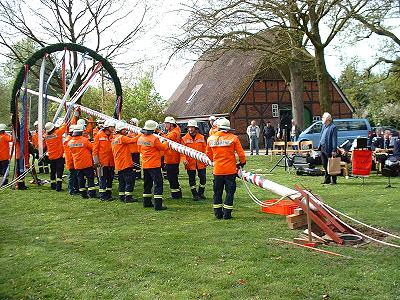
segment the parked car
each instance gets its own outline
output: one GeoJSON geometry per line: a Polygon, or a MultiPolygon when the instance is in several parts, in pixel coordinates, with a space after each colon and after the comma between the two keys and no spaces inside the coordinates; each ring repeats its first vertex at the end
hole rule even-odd
{"type": "MultiPolygon", "coordinates": [[[[333,122],[338,130],[338,145],[340,145],[348,139],[351,143],[356,137],[368,138],[372,133],[372,129],[368,120],[366,119],[335,119],[333,122]]],[[[311,125],[306,129],[298,136],[297,141],[301,142],[306,141],[312,141],[314,148],[318,146],[320,141],[322,126],[323,126],[322,121],[317,121],[311,125]]]]}

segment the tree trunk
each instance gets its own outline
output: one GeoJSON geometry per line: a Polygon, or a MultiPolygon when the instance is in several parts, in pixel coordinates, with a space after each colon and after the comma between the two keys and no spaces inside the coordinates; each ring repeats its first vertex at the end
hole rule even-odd
{"type": "Polygon", "coordinates": [[[289,63],[290,77],[290,83],[289,88],[291,96],[292,106],[292,112],[293,118],[300,130],[304,129],[304,88],[304,83],[302,73],[302,63],[298,62],[293,62],[293,61],[289,63]]]}
{"type": "Polygon", "coordinates": [[[324,47],[315,47],[315,66],[318,84],[319,92],[319,98],[321,113],[327,112],[331,113],[332,109],[332,105],[331,100],[329,96],[329,86],[330,78],[326,66],[324,54],[324,47]]]}

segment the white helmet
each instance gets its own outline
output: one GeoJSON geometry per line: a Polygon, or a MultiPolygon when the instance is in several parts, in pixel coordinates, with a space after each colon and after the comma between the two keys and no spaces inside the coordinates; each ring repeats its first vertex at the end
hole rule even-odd
{"type": "Polygon", "coordinates": [[[212,115],[209,117],[209,121],[215,121],[216,119],[216,117],[212,115]]]}
{"type": "Polygon", "coordinates": [[[216,127],[217,125],[218,129],[225,130],[231,130],[230,125],[230,121],[228,119],[224,118],[219,118],[216,122],[216,127]]]}
{"type": "Polygon", "coordinates": [[[4,123],[0,124],[0,131],[5,131],[7,128],[6,124],[2,124],[4,123]]]}
{"type": "Polygon", "coordinates": [[[176,124],[176,122],[174,118],[169,116],[165,118],[164,123],[167,123],[176,124]]]}
{"type": "Polygon", "coordinates": [[[76,124],[77,125],[81,125],[86,126],[86,121],[83,119],[79,119],[76,124]]]}
{"type": "Polygon", "coordinates": [[[127,124],[124,122],[119,121],[119,123],[118,121],[115,127],[116,131],[118,132],[124,129],[127,129],[127,124]]]}
{"type": "Polygon", "coordinates": [[[70,125],[69,129],[69,133],[72,133],[74,130],[76,126],[77,125],[70,125]]]}
{"type": "Polygon", "coordinates": [[[187,126],[190,127],[194,127],[198,128],[198,125],[196,120],[189,120],[187,126]]]}
{"type": "Polygon", "coordinates": [[[47,122],[45,125],[45,129],[47,134],[48,133],[54,129],[55,127],[55,126],[52,122],[47,122]]]}
{"type": "Polygon", "coordinates": [[[131,118],[130,121],[131,124],[138,125],[139,121],[137,118],[131,118]]]}
{"type": "Polygon", "coordinates": [[[83,132],[85,128],[84,127],[83,125],[77,124],[75,125],[74,126],[73,132],[75,133],[76,132],[83,132]]]}
{"type": "Polygon", "coordinates": [[[107,119],[104,123],[103,128],[114,127],[115,127],[115,122],[113,120],[107,119]]]}
{"type": "Polygon", "coordinates": [[[34,126],[38,126],[39,124],[40,123],[36,120],[34,123],[34,126]]]}
{"type": "Polygon", "coordinates": [[[145,130],[153,131],[158,127],[158,123],[156,121],[152,120],[147,120],[145,123],[144,127],[142,128],[145,130]]]}

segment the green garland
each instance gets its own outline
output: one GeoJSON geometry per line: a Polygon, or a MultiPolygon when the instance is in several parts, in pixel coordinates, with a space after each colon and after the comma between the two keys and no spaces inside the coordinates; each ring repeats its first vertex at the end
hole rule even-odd
{"type": "MultiPolygon", "coordinates": [[[[21,88],[23,83],[24,71],[24,65],[28,65],[29,70],[39,60],[44,58],[45,54],[49,54],[67,49],[73,51],[83,53],[87,52],[88,55],[97,61],[102,63],[102,65],[107,71],[111,77],[115,86],[116,96],[117,102],[120,98],[120,110],[122,107],[122,89],[120,81],[116,71],[110,63],[103,57],[94,51],[84,46],[72,43],[57,43],[43,48],[32,55],[25,63],[21,68],[15,80],[11,96],[10,106],[10,110],[14,120],[16,111],[15,110],[15,98],[17,94],[21,88]]],[[[116,119],[118,114],[117,109],[118,106],[116,102],[116,107],[115,109],[114,116],[116,119]]]]}

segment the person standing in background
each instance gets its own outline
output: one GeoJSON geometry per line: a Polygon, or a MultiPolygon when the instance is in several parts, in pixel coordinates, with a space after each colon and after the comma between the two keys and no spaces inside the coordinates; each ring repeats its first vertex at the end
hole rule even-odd
{"type": "Polygon", "coordinates": [[[263,133],[265,144],[265,148],[266,152],[265,155],[268,155],[268,152],[271,147],[272,149],[273,140],[274,142],[275,130],[273,126],[272,126],[270,121],[267,121],[267,123],[265,127],[263,129],[263,133]]]}
{"type": "Polygon", "coordinates": [[[325,172],[325,179],[323,184],[337,184],[337,176],[329,175],[328,170],[328,160],[332,157],[336,157],[336,151],[338,142],[337,133],[337,129],[333,122],[331,114],[325,112],[322,117],[322,121],[323,125],[321,132],[321,136],[319,148],[321,151],[321,158],[325,172]]]}
{"type": "Polygon", "coordinates": [[[250,146],[251,155],[253,155],[254,149],[256,150],[256,155],[259,155],[259,144],[258,142],[260,134],[260,129],[258,125],[256,125],[256,121],[254,120],[252,120],[250,125],[247,128],[247,135],[249,136],[250,146]]]}

